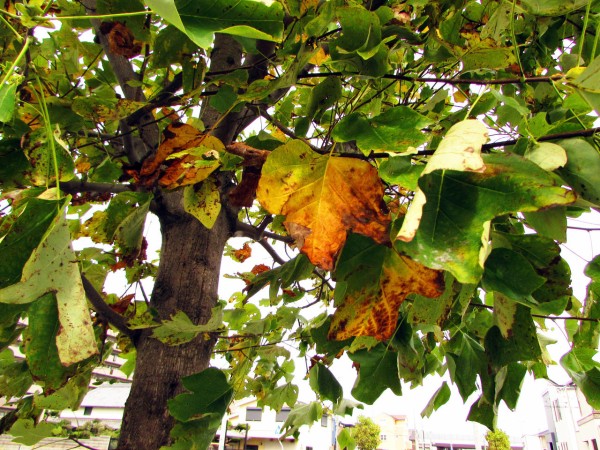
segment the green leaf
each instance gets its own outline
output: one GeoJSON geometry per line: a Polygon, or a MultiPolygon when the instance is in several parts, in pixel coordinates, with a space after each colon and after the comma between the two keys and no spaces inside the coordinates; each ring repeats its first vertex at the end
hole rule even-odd
{"type": "Polygon", "coordinates": [[[401,387],[398,372],[398,365],[396,352],[389,350],[384,344],[380,344],[371,350],[360,350],[354,353],[349,353],[348,356],[354,362],[359,364],[359,373],[352,390],[352,394],[355,399],[368,404],[373,404],[388,387],[397,395],[401,395],[401,387]]]}
{"type": "Polygon", "coordinates": [[[447,403],[451,396],[451,392],[447,382],[444,381],[441,386],[433,395],[421,413],[421,417],[430,417],[433,412],[443,405],[447,403]]]}
{"type": "Polygon", "coordinates": [[[0,87],[0,122],[8,122],[13,118],[16,102],[16,96],[17,84],[13,83],[7,83],[0,87]]]}
{"type": "MultiPolygon", "coordinates": [[[[504,313],[504,323],[502,327],[498,326],[493,326],[488,332],[485,337],[485,346],[486,352],[493,363],[500,366],[519,361],[535,361],[539,359],[542,354],[538,340],[534,323],[532,319],[530,309],[517,303],[514,307],[504,313]]],[[[498,293],[495,298],[502,298],[498,293]]],[[[510,300],[505,302],[510,305],[510,300]]]]}
{"type": "Polygon", "coordinates": [[[64,207],[54,219],[41,242],[33,252],[24,266],[21,281],[0,290],[0,302],[15,304],[29,303],[49,293],[54,293],[57,301],[61,332],[56,335],[56,342],[61,361],[66,366],[87,358],[98,352],[90,315],[82,284],[76,256],[71,247],[71,240],[67,222],[64,216],[66,207],[64,207]]]}
{"type": "Polygon", "coordinates": [[[290,382],[274,388],[266,392],[265,398],[261,401],[266,405],[279,412],[285,403],[290,407],[293,407],[297,401],[299,392],[298,387],[290,382]]]}
{"type": "Polygon", "coordinates": [[[56,169],[58,169],[58,178],[61,182],[70,180],[74,177],[75,165],[72,157],[70,153],[60,145],[51,146],[48,140],[55,139],[55,135],[47,135],[45,128],[40,128],[32,131],[23,137],[21,143],[23,150],[33,169],[28,175],[30,182],[38,186],[43,186],[55,182],[56,176],[56,169]]]}
{"type": "Polygon", "coordinates": [[[402,152],[415,152],[414,148],[428,141],[428,136],[420,130],[431,124],[431,120],[409,108],[404,106],[397,106],[371,119],[360,113],[353,113],[346,116],[337,124],[332,133],[333,139],[340,142],[356,140],[358,147],[367,154],[371,151],[380,150],[402,152]]]}
{"type": "Polygon", "coordinates": [[[519,3],[525,10],[531,14],[543,16],[557,16],[569,13],[578,9],[584,8],[588,4],[588,0],[523,0],[519,3]]]}
{"type": "Polygon", "coordinates": [[[600,205],[600,154],[596,148],[585,140],[580,138],[562,140],[558,143],[567,151],[568,160],[566,166],[559,171],[560,176],[582,197],[596,205],[600,205]]]}
{"type": "Polygon", "coordinates": [[[345,450],[355,450],[356,446],[356,443],[350,432],[348,428],[343,428],[340,432],[337,437],[337,441],[340,449],[345,450]]]}
{"type": "Polygon", "coordinates": [[[38,395],[34,395],[34,405],[39,408],[60,411],[68,408],[72,410],[76,410],[87,393],[92,374],[91,369],[77,374],[69,379],[65,385],[56,391],[46,396],[38,395]]]}
{"type": "Polygon", "coordinates": [[[459,172],[450,170],[437,170],[421,177],[419,184],[427,200],[423,208],[423,214],[415,239],[406,243],[396,241],[396,248],[428,267],[449,270],[461,283],[477,283],[482,274],[486,248],[482,243],[488,241],[488,222],[495,217],[508,213],[533,211],[552,206],[571,204],[575,199],[574,193],[563,188],[559,180],[533,163],[513,154],[483,156],[486,168],[484,173],[459,172]]]}
{"type": "Polygon", "coordinates": [[[334,41],[334,44],[346,52],[356,52],[367,59],[371,56],[369,50],[371,50],[379,44],[381,40],[381,28],[379,18],[376,14],[360,7],[349,7],[338,9],[338,15],[342,29],[342,35],[334,41]]]}
{"type": "Polygon", "coordinates": [[[319,121],[324,112],[331,107],[341,98],[342,92],[342,84],[339,77],[326,77],[323,81],[312,88],[310,94],[306,107],[306,114],[307,118],[311,119],[315,118],[319,121]]]}
{"type": "Polygon", "coordinates": [[[394,156],[386,159],[381,163],[378,169],[380,177],[386,182],[392,184],[414,191],[418,189],[418,179],[421,175],[425,167],[424,165],[412,165],[410,157],[394,156]]]}
{"type": "Polygon", "coordinates": [[[270,299],[274,303],[280,289],[285,289],[292,285],[292,283],[308,278],[312,274],[314,267],[309,260],[304,254],[299,254],[294,258],[271,270],[260,274],[253,279],[247,288],[247,299],[251,298],[266,286],[270,284],[270,299]]]}
{"type": "Polygon", "coordinates": [[[589,404],[595,409],[600,409],[600,364],[593,359],[597,353],[595,349],[585,348],[575,348],[561,358],[560,363],[585,396],[589,404]]]}
{"type": "Polygon", "coordinates": [[[483,288],[487,291],[496,291],[501,293],[516,301],[522,302],[529,305],[534,301],[531,295],[534,291],[543,285],[547,280],[543,277],[539,276],[526,258],[520,254],[512,250],[505,248],[497,248],[492,251],[486,261],[482,284],[483,288]]]}
{"type": "Polygon", "coordinates": [[[214,368],[208,368],[196,374],[185,377],[182,380],[183,387],[192,392],[181,394],[168,401],[168,407],[170,412],[177,420],[185,422],[200,417],[208,415],[218,416],[219,421],[225,412],[233,396],[233,388],[228,382],[225,375],[221,370],[214,368]]]}
{"type": "Polygon", "coordinates": [[[211,178],[202,181],[197,193],[194,186],[185,186],[183,200],[185,211],[197,218],[206,228],[211,229],[215,224],[221,210],[221,202],[219,189],[215,181],[211,178]]]}
{"type": "Polygon", "coordinates": [[[18,282],[21,278],[24,266],[35,248],[39,245],[48,229],[57,216],[64,203],[63,201],[46,200],[34,198],[27,201],[24,209],[12,225],[7,235],[0,242],[0,252],[3,256],[0,266],[0,288],[9,286],[18,282]]]}
{"type": "Polygon", "coordinates": [[[600,82],[600,58],[596,58],[591,63],[576,79],[571,81],[570,84],[576,88],[578,93],[580,94],[597,113],[600,112],[600,88],[598,87],[600,82]]]}
{"type": "Polygon", "coordinates": [[[33,446],[40,441],[45,438],[53,436],[52,431],[56,428],[56,424],[46,422],[42,422],[35,424],[33,419],[29,419],[19,418],[13,425],[8,432],[10,434],[15,437],[12,442],[29,446],[33,446]]]}
{"type": "Polygon", "coordinates": [[[195,325],[190,319],[184,311],[178,311],[172,316],[170,320],[163,320],[162,323],[153,329],[152,337],[155,338],[168,345],[180,345],[189,342],[195,338],[198,334],[206,332],[214,332],[223,326],[223,307],[219,305],[212,308],[211,319],[205,324],[195,325]]]}
{"type": "Polygon", "coordinates": [[[521,390],[524,378],[527,372],[527,368],[525,365],[517,363],[512,363],[501,368],[496,375],[495,379],[496,385],[496,401],[497,405],[503,399],[510,410],[514,411],[517,405],[521,390]]]}
{"type": "Polygon", "coordinates": [[[59,326],[57,304],[53,294],[46,294],[30,305],[28,312],[29,324],[23,334],[23,349],[31,375],[43,384],[45,391],[52,392],[63,386],[69,377],[73,375],[73,368],[68,368],[62,365],[59,355],[56,340],[57,331],[59,326]]]}
{"type": "Polygon", "coordinates": [[[175,6],[180,18],[179,22],[169,1],[168,10],[172,25],[179,27],[183,25],[182,31],[197,45],[202,48],[209,48],[212,43],[215,31],[245,37],[274,41],[280,40],[283,30],[283,10],[280,3],[274,2],[269,5],[262,2],[251,0],[234,1],[230,0],[218,0],[209,4],[200,5],[196,2],[188,0],[175,0],[175,6]]]}
{"type": "Polygon", "coordinates": [[[26,184],[27,175],[33,168],[23,152],[21,148],[19,140],[15,139],[2,139],[0,142],[0,156],[2,163],[0,166],[0,184],[5,192],[22,186],[26,184]]]}
{"type": "Polygon", "coordinates": [[[6,349],[0,353],[0,396],[7,398],[17,398],[25,395],[33,383],[33,378],[25,360],[17,360],[14,356],[12,350],[6,349]]]}
{"type": "MultiPolygon", "coordinates": [[[[165,28],[160,30],[155,40],[154,50],[152,54],[152,65],[156,67],[166,67],[172,64],[180,63],[184,58],[188,57],[198,51],[197,45],[192,42],[187,35],[171,24],[165,28]]],[[[160,16],[168,20],[164,15],[160,16]]]]}
{"type": "Polygon", "coordinates": [[[495,420],[497,416],[497,408],[493,405],[482,395],[478,400],[473,403],[470,409],[467,419],[469,421],[477,422],[485,426],[491,430],[495,428],[495,420]]]}
{"type": "Polygon", "coordinates": [[[181,18],[178,11],[175,0],[145,0],[144,2],[147,6],[153,10],[153,12],[167,21],[183,32],[186,32],[181,18]]]}
{"type": "Polygon", "coordinates": [[[328,368],[321,363],[317,363],[309,370],[309,382],[312,389],[320,395],[322,399],[329,400],[336,404],[343,396],[343,391],[342,387],[335,377],[328,368]]]}
{"type": "Polygon", "coordinates": [[[555,207],[538,211],[526,212],[524,215],[528,225],[537,231],[541,235],[560,242],[566,242],[567,238],[567,226],[566,207],[555,207]]]}
{"type": "Polygon", "coordinates": [[[300,405],[292,409],[283,425],[282,429],[284,432],[282,438],[291,435],[298,437],[300,428],[304,425],[311,425],[322,417],[323,413],[322,407],[320,402],[313,402],[304,405],[300,405]]]}
{"type": "Polygon", "coordinates": [[[457,385],[460,394],[464,402],[477,389],[476,382],[477,376],[481,362],[485,360],[483,348],[470,336],[458,330],[450,342],[446,352],[450,376],[453,382],[457,385]]]}

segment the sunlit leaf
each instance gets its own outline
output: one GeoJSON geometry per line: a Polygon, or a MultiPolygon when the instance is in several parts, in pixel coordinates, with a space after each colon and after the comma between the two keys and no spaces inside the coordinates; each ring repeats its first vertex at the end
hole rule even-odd
{"type": "Polygon", "coordinates": [[[600,154],[596,148],[588,142],[579,138],[560,141],[559,144],[567,151],[568,161],[564,168],[558,172],[581,197],[597,205],[600,205],[600,154]]]}
{"type": "Polygon", "coordinates": [[[15,110],[16,96],[17,84],[13,83],[7,83],[0,87],[0,122],[8,122],[12,119],[15,110]]]}
{"type": "Polygon", "coordinates": [[[293,141],[271,152],[264,166],[257,192],[257,198],[265,208],[274,214],[282,214],[286,216],[285,225],[289,233],[293,237],[301,251],[307,255],[313,264],[328,270],[333,268],[336,256],[345,242],[348,231],[370,236],[377,242],[386,242],[388,238],[387,229],[389,217],[383,210],[383,189],[375,168],[366,162],[354,159],[324,156],[317,154],[301,141],[293,141]]]}

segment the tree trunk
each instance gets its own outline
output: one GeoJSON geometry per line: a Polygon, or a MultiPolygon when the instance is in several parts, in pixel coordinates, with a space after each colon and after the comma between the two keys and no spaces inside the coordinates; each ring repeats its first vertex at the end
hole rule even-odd
{"type": "MultiPolygon", "coordinates": [[[[232,233],[226,215],[222,213],[211,231],[203,227],[199,221],[188,215],[177,217],[166,215],[161,217],[162,245],[159,270],[150,304],[158,311],[161,318],[165,319],[178,310],[184,311],[194,323],[206,323],[216,302],[221,260],[225,244],[232,233]]],[[[137,357],[131,392],[126,404],[118,449],[123,450],[153,450],[169,444],[169,434],[174,422],[167,409],[167,401],[182,391],[181,378],[199,372],[208,367],[215,340],[206,340],[201,336],[189,343],[177,346],[168,346],[150,337],[151,331],[146,330],[137,343],[137,357]]]]}

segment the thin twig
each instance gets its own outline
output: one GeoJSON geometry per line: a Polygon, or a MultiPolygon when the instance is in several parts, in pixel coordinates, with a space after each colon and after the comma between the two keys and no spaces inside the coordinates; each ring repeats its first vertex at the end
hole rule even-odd
{"type": "Polygon", "coordinates": [[[236,222],[236,231],[243,236],[254,240],[259,242],[265,238],[271,239],[290,244],[294,242],[293,238],[289,236],[285,236],[259,229],[253,226],[240,221],[236,222]]]}

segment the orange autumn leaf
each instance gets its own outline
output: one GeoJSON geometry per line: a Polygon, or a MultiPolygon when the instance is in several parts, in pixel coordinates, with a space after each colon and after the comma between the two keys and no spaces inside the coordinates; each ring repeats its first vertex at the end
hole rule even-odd
{"type": "Polygon", "coordinates": [[[247,260],[251,256],[252,252],[252,249],[248,243],[244,243],[243,247],[240,249],[234,251],[233,254],[235,258],[238,262],[242,263],[247,260]]]}
{"type": "Polygon", "coordinates": [[[140,178],[146,186],[151,186],[157,179],[161,186],[171,189],[183,186],[196,184],[206,179],[215,170],[220,166],[219,153],[225,150],[223,143],[216,137],[204,134],[193,126],[179,122],[175,122],[168,125],[163,133],[164,139],[154,156],[145,160],[140,171],[140,178]]]}
{"type": "Polygon", "coordinates": [[[255,274],[253,275],[258,275],[260,274],[268,271],[272,269],[268,266],[264,264],[257,264],[259,265],[255,265],[251,270],[251,273],[255,274]]]}
{"type": "Polygon", "coordinates": [[[129,59],[140,55],[142,46],[140,41],[136,40],[132,32],[123,22],[102,22],[100,26],[100,32],[106,36],[109,46],[111,52],[115,54],[123,56],[129,59]]]}
{"type": "Polygon", "coordinates": [[[444,290],[443,272],[427,268],[405,256],[397,254],[394,250],[378,244],[365,237],[353,235],[349,240],[340,257],[336,271],[337,286],[343,287],[344,296],[332,319],[329,332],[329,339],[342,340],[357,336],[372,336],[379,340],[389,339],[394,333],[397,325],[399,307],[408,295],[414,293],[432,298],[440,297],[444,290]]]}
{"type": "Polygon", "coordinates": [[[344,244],[349,232],[358,233],[372,238],[379,243],[389,242],[388,229],[390,218],[383,201],[384,190],[376,169],[366,161],[318,154],[301,141],[291,141],[271,152],[265,163],[257,191],[257,198],[264,208],[273,214],[281,214],[287,216],[284,225],[302,252],[306,254],[313,264],[327,270],[333,269],[337,255],[344,244]]]}

